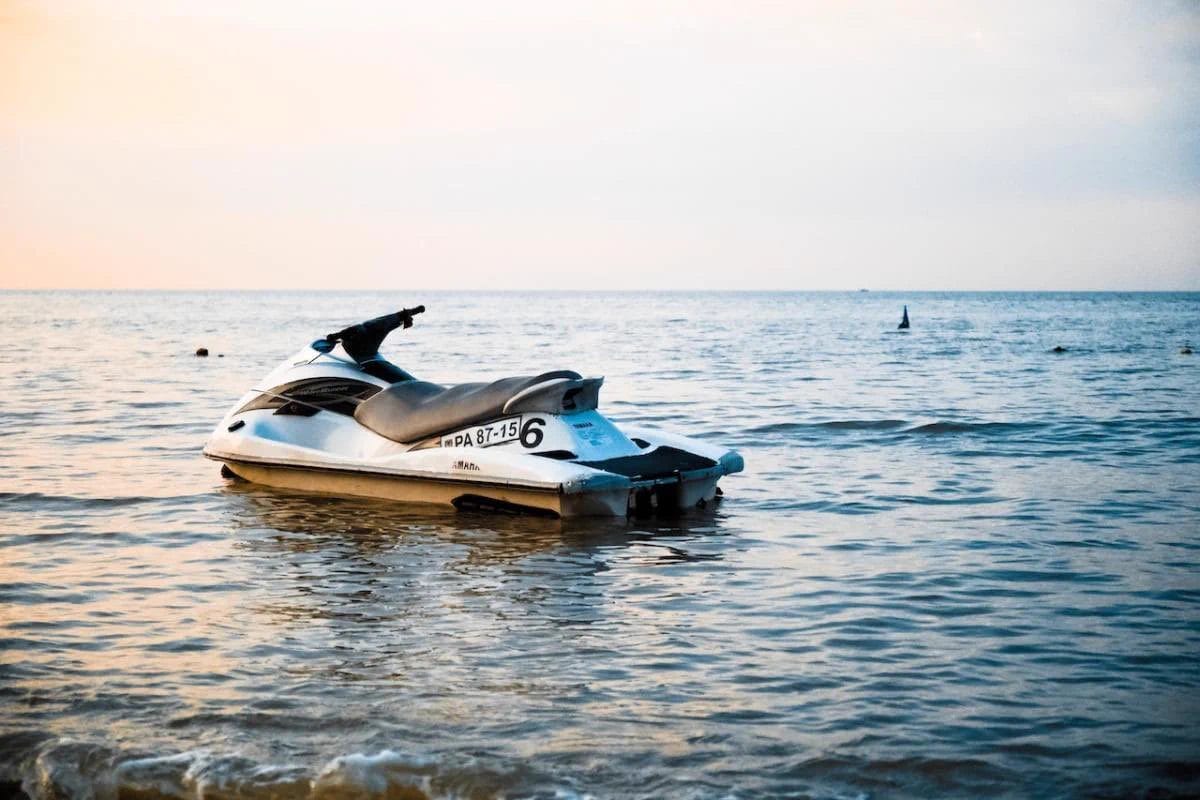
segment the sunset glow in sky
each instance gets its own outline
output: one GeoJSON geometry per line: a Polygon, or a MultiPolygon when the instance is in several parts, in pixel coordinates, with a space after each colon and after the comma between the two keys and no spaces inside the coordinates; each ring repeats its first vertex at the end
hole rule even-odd
{"type": "Polygon", "coordinates": [[[1200,6],[1193,2],[662,2],[345,2],[150,0],[0,0],[0,288],[329,288],[1200,289],[1200,6]]]}

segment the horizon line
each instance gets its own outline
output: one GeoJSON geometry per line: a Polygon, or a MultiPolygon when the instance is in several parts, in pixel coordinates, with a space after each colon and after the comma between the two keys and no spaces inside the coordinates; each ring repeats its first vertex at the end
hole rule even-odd
{"type": "Polygon", "coordinates": [[[454,294],[516,294],[619,293],[623,294],[646,293],[671,294],[763,294],[767,293],[850,294],[895,293],[934,294],[1165,294],[1189,294],[1200,293],[1200,288],[1138,289],[1092,288],[1050,289],[959,289],[937,288],[932,289],[894,288],[815,289],[793,288],[754,288],[750,289],[702,288],[693,289],[665,288],[485,288],[472,289],[452,288],[387,288],[371,287],[349,288],[276,288],[188,287],[184,288],[134,287],[0,287],[0,293],[10,294],[21,293],[84,292],[97,293],[209,293],[213,292],[257,294],[273,293],[350,294],[369,292],[410,293],[426,292],[454,294]]]}

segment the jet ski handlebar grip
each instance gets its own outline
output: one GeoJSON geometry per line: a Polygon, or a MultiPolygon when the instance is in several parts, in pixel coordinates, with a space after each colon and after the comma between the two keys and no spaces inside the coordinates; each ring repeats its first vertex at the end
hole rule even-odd
{"type": "Polygon", "coordinates": [[[393,315],[388,315],[380,320],[386,320],[390,325],[389,330],[401,326],[406,329],[412,326],[413,322],[412,317],[425,311],[425,307],[421,305],[416,307],[402,310],[393,315]]]}

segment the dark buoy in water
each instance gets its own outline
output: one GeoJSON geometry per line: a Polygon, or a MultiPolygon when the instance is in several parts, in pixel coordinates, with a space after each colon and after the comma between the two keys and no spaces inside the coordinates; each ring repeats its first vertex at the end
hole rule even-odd
{"type": "Polygon", "coordinates": [[[1180,350],[1180,354],[1189,355],[1193,354],[1193,349],[1189,345],[1185,344],[1180,350]]]}
{"type": "Polygon", "coordinates": [[[1060,345],[1056,345],[1055,347],[1051,349],[1051,352],[1056,353],[1063,353],[1067,352],[1067,348],[1060,345]]]}
{"type": "Polygon", "coordinates": [[[898,330],[906,330],[910,328],[910,323],[906,305],[904,305],[902,319],[898,327],[898,330]]]}
{"type": "Polygon", "coordinates": [[[204,347],[199,347],[195,352],[195,356],[200,357],[208,357],[209,353],[208,349],[204,347]]]}

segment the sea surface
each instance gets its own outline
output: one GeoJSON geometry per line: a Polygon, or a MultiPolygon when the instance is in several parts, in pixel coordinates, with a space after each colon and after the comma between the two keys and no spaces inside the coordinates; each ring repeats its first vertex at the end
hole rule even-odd
{"type": "Polygon", "coordinates": [[[1185,341],[1200,346],[1200,294],[765,293],[761,294],[197,293],[8,293],[0,294],[0,747],[0,794],[49,798],[1111,798],[1200,796],[1200,356],[1180,354],[1185,341]],[[200,453],[209,431],[239,395],[307,341],[356,321],[418,302],[429,307],[412,330],[394,334],[383,352],[416,376],[445,383],[564,368],[607,376],[600,407],[615,419],[677,430],[741,450],[747,472],[723,480],[726,499],[713,514],[680,520],[555,522],[298,494],[227,483],[200,453]],[[895,330],[906,303],[913,329],[895,330]]]}

